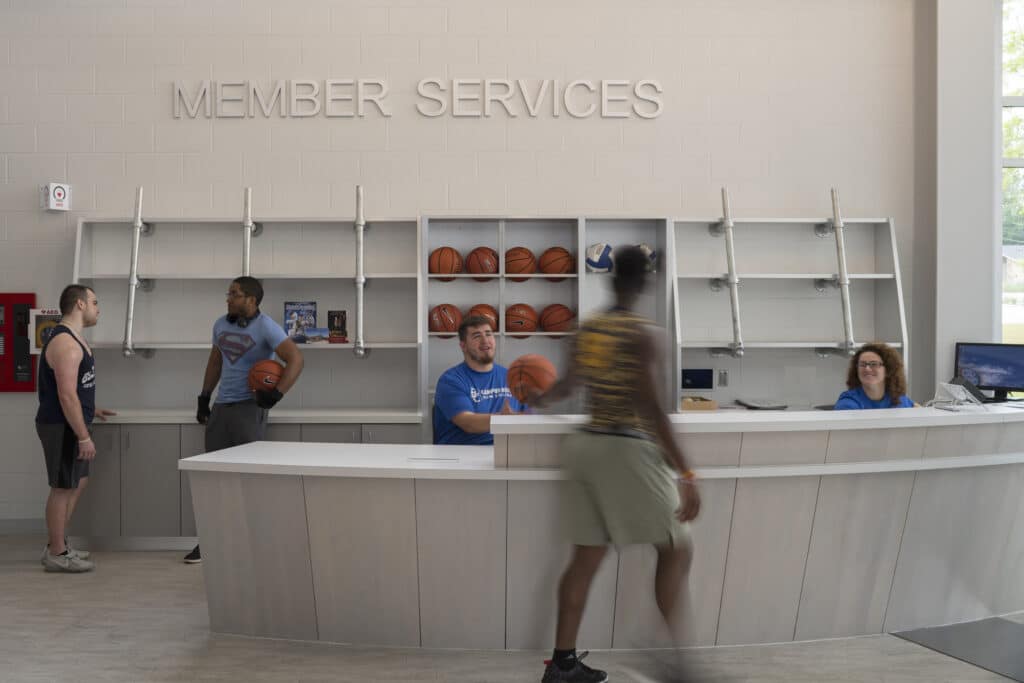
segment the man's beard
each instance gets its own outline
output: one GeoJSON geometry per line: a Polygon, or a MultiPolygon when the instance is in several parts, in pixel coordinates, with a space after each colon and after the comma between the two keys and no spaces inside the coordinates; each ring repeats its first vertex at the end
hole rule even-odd
{"type": "Polygon", "coordinates": [[[479,352],[474,352],[470,351],[469,354],[470,358],[476,363],[483,364],[493,363],[495,355],[494,350],[486,352],[481,351],[479,352]]]}

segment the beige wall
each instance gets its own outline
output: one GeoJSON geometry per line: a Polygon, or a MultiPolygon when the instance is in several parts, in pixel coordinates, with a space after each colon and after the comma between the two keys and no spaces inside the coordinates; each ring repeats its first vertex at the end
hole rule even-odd
{"type": "MultiPolygon", "coordinates": [[[[914,188],[922,157],[914,119],[935,116],[915,98],[915,76],[933,56],[916,53],[916,0],[681,0],[640,2],[494,2],[439,0],[433,3],[228,0],[0,1],[0,291],[27,290],[52,301],[71,276],[75,220],[80,214],[128,216],[136,184],[146,187],[149,216],[237,216],[243,185],[253,185],[258,216],[350,216],[356,182],[365,185],[369,218],[458,213],[717,216],[719,186],[729,186],[736,216],[819,216],[829,212],[829,186],[840,187],[846,216],[895,217],[913,338],[931,322],[913,318],[915,299],[931,296],[927,280],[915,279],[915,245],[933,229],[915,221],[914,188]],[[658,79],[664,87],[662,116],[654,120],[553,117],[423,118],[414,109],[416,82],[424,78],[658,79]],[[171,81],[312,79],[374,77],[388,80],[393,116],[356,119],[173,119],[171,81]],[[72,182],[75,211],[67,216],[38,210],[38,184],[55,180],[72,182]]],[[[31,396],[2,396],[0,400],[0,518],[39,517],[42,473],[30,424],[35,405],[31,396]]]]}

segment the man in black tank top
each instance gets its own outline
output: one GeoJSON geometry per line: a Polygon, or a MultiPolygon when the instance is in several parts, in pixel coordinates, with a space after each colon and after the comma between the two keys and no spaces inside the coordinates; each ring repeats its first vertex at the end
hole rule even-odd
{"type": "Polygon", "coordinates": [[[84,328],[95,325],[99,315],[98,301],[92,289],[80,285],[68,285],[62,293],[60,300],[62,319],[44,345],[40,356],[38,389],[39,405],[36,417],[36,427],[44,452],[50,490],[46,505],[46,520],[48,531],[48,542],[40,562],[48,572],[85,572],[94,568],[88,552],[70,548],[67,542],[66,529],[76,505],[87,483],[90,464],[97,454],[89,428],[94,418],[104,420],[115,413],[95,407],[95,365],[92,352],[82,335],[84,328]]]}

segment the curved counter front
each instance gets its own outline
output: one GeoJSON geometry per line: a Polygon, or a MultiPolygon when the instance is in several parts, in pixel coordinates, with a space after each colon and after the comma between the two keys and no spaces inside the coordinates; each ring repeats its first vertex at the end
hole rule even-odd
{"type": "MultiPolygon", "coordinates": [[[[698,645],[761,643],[870,634],[969,620],[1024,609],[1024,410],[998,407],[957,413],[928,409],[853,412],[715,413],[671,416],[701,479],[703,508],[694,526],[695,555],[690,584],[689,642],[698,645]]],[[[212,630],[237,634],[380,645],[492,649],[546,649],[553,641],[556,584],[571,550],[559,532],[558,438],[581,423],[580,416],[513,416],[494,419],[495,447],[282,443],[260,442],[181,460],[180,469],[188,472],[200,538],[212,630]]],[[[654,550],[630,546],[609,554],[593,585],[579,640],[582,648],[658,647],[668,643],[653,601],[654,550]]]]}

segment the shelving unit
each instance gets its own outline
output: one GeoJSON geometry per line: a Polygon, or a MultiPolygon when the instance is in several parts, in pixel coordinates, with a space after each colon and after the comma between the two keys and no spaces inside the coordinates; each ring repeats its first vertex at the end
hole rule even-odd
{"type": "MultiPolygon", "coordinates": [[[[664,255],[668,247],[667,218],[522,218],[500,217],[461,218],[428,217],[421,220],[424,245],[421,268],[426,273],[429,253],[440,246],[452,246],[465,257],[474,247],[489,246],[499,253],[499,271],[489,282],[476,282],[480,275],[464,273],[453,275],[425,274],[424,279],[425,300],[421,308],[424,314],[440,303],[451,303],[464,312],[477,303],[488,303],[499,311],[499,338],[497,362],[506,366],[515,358],[527,353],[538,353],[550,358],[560,373],[565,371],[567,332],[510,333],[505,329],[504,312],[507,306],[517,303],[529,303],[539,314],[548,304],[561,303],[573,309],[577,322],[612,304],[611,275],[587,271],[584,263],[586,248],[597,241],[617,246],[646,243],[664,255]],[[513,246],[522,246],[531,250],[538,259],[546,248],[561,246],[569,250],[576,259],[577,273],[560,275],[528,274],[507,275],[504,270],[504,252],[513,246]]],[[[456,335],[428,332],[425,318],[422,329],[426,339],[421,384],[424,388],[422,403],[424,415],[430,417],[435,384],[440,374],[463,360],[456,335]]],[[[667,328],[671,312],[671,279],[665,267],[653,277],[654,284],[640,301],[640,313],[664,328],[666,345],[673,340],[667,328]]],[[[672,381],[667,376],[664,387],[666,402],[674,396],[672,381]]],[[[577,402],[567,402],[559,408],[570,413],[582,408],[577,402]]]]}
{"type": "MultiPolygon", "coordinates": [[[[429,440],[434,387],[441,372],[463,360],[456,334],[428,332],[427,313],[436,304],[451,303],[464,312],[477,303],[488,303],[499,312],[497,361],[505,366],[524,353],[541,353],[564,372],[568,333],[511,333],[505,329],[504,310],[513,303],[527,303],[539,313],[550,303],[565,304],[582,320],[612,304],[611,274],[586,271],[585,252],[593,243],[650,245],[660,255],[651,285],[639,302],[639,312],[662,328],[670,367],[663,384],[665,404],[674,409],[682,395],[681,368],[709,368],[728,382],[701,392],[729,405],[736,397],[775,397],[797,406],[831,402],[843,387],[847,359],[835,243],[828,231],[829,219],[748,219],[733,221],[735,270],[744,333],[742,357],[735,353],[726,252],[717,219],[577,217],[528,218],[500,217],[436,217],[368,222],[365,237],[365,342],[370,357],[356,358],[353,344],[302,344],[307,367],[299,384],[279,410],[349,423],[359,411],[421,417],[422,440],[429,440]],[[476,246],[489,246],[499,254],[499,272],[481,283],[479,274],[434,275],[426,271],[431,250],[449,245],[465,256],[476,246]],[[550,246],[563,246],[577,259],[575,274],[505,274],[504,253],[513,246],[525,246],[538,257],[550,246]]],[[[132,223],[131,219],[82,219],[77,232],[74,278],[96,288],[103,314],[89,337],[101,358],[103,403],[108,406],[143,406],[157,410],[190,411],[204,368],[212,321],[224,314],[226,285],[239,274],[242,257],[242,223],[221,219],[146,219],[151,233],[140,238],[133,343],[148,358],[125,358],[120,354],[129,287],[132,223]]],[[[354,222],[299,218],[258,223],[251,241],[251,273],[265,282],[264,312],[280,322],[284,301],[316,300],[321,318],[331,309],[347,309],[352,339],[356,276],[354,222]]],[[[893,225],[888,219],[847,220],[845,236],[853,337],[857,343],[880,339],[907,352],[906,325],[893,225]]],[[[582,406],[569,402],[559,409],[576,412],[582,406]]]]}
{"type": "MultiPolygon", "coordinates": [[[[409,389],[409,379],[417,377],[422,339],[419,331],[420,267],[419,227],[415,218],[368,222],[365,233],[365,345],[371,352],[367,358],[354,358],[355,242],[353,221],[295,218],[258,223],[250,253],[251,274],[264,282],[265,296],[260,309],[281,324],[285,301],[316,300],[319,326],[326,327],[327,310],[348,310],[349,344],[299,344],[306,360],[302,380],[276,410],[323,413],[342,423],[364,412],[419,416],[418,391],[409,389]],[[362,391],[363,386],[380,386],[372,392],[362,391]]],[[[132,219],[88,219],[79,221],[73,278],[96,289],[101,309],[99,324],[86,333],[97,352],[104,378],[101,388],[106,406],[143,406],[166,410],[191,409],[204,371],[213,322],[226,311],[224,294],[229,283],[242,272],[243,238],[241,222],[221,219],[144,219],[151,232],[139,238],[138,288],[133,313],[133,346],[143,358],[125,358],[122,353],[129,289],[132,219]],[[167,383],[172,391],[151,391],[146,381],[167,383]]]]}
{"type": "MultiPolygon", "coordinates": [[[[830,230],[831,219],[734,219],[734,249],[743,335],[742,355],[735,353],[728,287],[728,268],[724,241],[715,229],[721,219],[681,219],[673,221],[675,326],[678,370],[685,368],[710,368],[716,371],[715,389],[683,392],[678,371],[674,376],[676,401],[690,392],[713,397],[721,404],[731,404],[736,397],[774,398],[798,407],[831,403],[845,387],[845,373],[849,355],[844,336],[843,308],[840,294],[836,242],[830,230]]],[[[881,340],[907,353],[906,323],[894,229],[890,219],[845,220],[844,231],[854,349],[865,342],[881,340]]]]}

